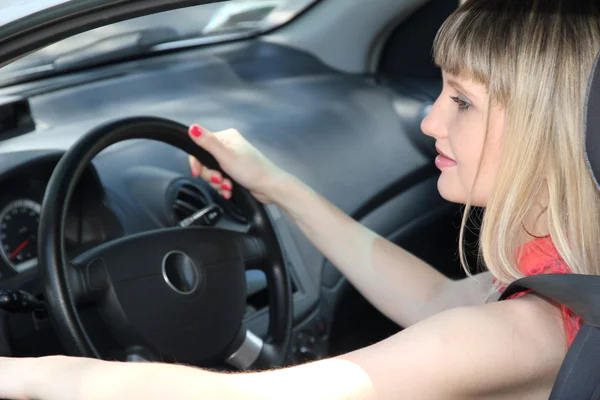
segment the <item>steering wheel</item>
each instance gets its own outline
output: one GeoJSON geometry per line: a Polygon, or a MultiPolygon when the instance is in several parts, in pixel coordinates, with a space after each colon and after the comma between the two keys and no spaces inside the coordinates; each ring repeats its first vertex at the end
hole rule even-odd
{"type": "Polygon", "coordinates": [[[70,260],[65,255],[64,236],[67,208],[76,184],[93,157],[110,145],[129,139],[150,139],[167,143],[195,156],[209,168],[221,169],[215,159],[191,140],[185,126],[165,119],[150,117],[135,117],[105,124],[87,133],[67,151],[56,166],[47,187],[41,211],[39,234],[39,270],[47,309],[59,338],[69,355],[102,358],[78,315],[83,307],[96,307],[112,335],[125,352],[127,360],[170,361],[203,366],[225,362],[241,370],[273,367],[283,365],[291,334],[291,297],[290,280],[276,235],[264,207],[243,187],[234,184],[233,193],[244,216],[248,218],[251,227],[247,234],[215,228],[191,226],[161,229],[128,236],[100,245],[70,260]],[[269,304],[269,334],[265,342],[245,328],[243,321],[246,305],[246,269],[262,269],[267,277],[269,304]]]}

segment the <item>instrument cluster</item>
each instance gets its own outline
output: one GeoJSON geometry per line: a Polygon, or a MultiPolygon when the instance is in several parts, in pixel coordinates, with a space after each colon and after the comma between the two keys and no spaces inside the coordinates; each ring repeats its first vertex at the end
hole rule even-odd
{"type": "Polygon", "coordinates": [[[37,262],[37,233],[39,225],[41,206],[38,202],[28,199],[15,199],[4,205],[0,213],[0,254],[7,265],[12,268],[15,272],[22,272],[35,266],[37,262]]]}
{"type": "MultiPolygon", "coordinates": [[[[39,228],[43,197],[53,168],[33,168],[27,170],[27,175],[19,174],[9,179],[0,180],[0,279],[25,272],[36,268],[38,263],[39,228]]],[[[103,205],[103,190],[88,174],[77,186],[68,209],[64,235],[65,247],[69,256],[121,235],[120,225],[112,213],[103,205]]]]}

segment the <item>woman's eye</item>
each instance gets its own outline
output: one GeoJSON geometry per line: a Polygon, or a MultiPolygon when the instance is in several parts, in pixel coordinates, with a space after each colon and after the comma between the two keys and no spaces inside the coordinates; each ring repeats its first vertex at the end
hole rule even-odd
{"type": "Polygon", "coordinates": [[[452,101],[453,101],[458,105],[459,111],[466,111],[471,105],[471,104],[459,98],[460,97],[451,96],[452,101]]]}

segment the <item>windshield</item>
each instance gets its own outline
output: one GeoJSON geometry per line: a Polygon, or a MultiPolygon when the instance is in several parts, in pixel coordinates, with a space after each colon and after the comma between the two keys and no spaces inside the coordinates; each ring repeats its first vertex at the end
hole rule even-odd
{"type": "Polygon", "coordinates": [[[0,25],[13,21],[42,10],[71,0],[3,0],[0,5],[0,25]]]}
{"type": "MultiPolygon", "coordinates": [[[[161,28],[172,30],[176,37],[159,46],[155,46],[149,50],[158,51],[182,45],[196,45],[255,34],[269,30],[286,23],[318,0],[229,0],[154,14],[101,27],[66,39],[30,54],[17,61],[0,68],[0,79],[4,81],[31,74],[52,70],[55,61],[58,57],[83,49],[104,39],[141,30],[161,28]]],[[[0,0],[0,25],[7,22],[61,3],[78,0],[0,0]]],[[[105,42],[106,51],[110,51],[111,42],[105,42]]]]}

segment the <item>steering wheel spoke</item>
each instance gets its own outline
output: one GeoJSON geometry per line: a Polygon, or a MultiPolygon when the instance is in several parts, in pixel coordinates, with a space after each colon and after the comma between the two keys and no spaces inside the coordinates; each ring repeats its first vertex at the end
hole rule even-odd
{"type": "Polygon", "coordinates": [[[67,270],[67,278],[70,289],[71,296],[78,307],[84,307],[94,305],[100,302],[111,287],[111,283],[105,263],[102,258],[95,258],[89,259],[85,256],[68,263],[67,270]]]}
{"type": "Polygon", "coordinates": [[[242,341],[241,343],[226,360],[228,364],[242,371],[250,369],[260,357],[264,344],[263,340],[247,329],[243,328],[241,333],[242,341]]]}
{"type": "Polygon", "coordinates": [[[127,348],[125,352],[125,362],[157,362],[161,361],[161,358],[155,354],[156,353],[145,346],[141,345],[134,345],[127,348]]]}
{"type": "Polygon", "coordinates": [[[231,237],[229,240],[235,241],[239,252],[244,262],[246,269],[255,269],[264,270],[268,257],[268,253],[266,245],[263,239],[251,234],[234,232],[230,232],[231,237]]]}
{"type": "Polygon", "coordinates": [[[284,351],[276,345],[264,342],[262,339],[246,328],[242,328],[239,335],[241,342],[226,360],[226,363],[236,368],[241,371],[254,370],[266,370],[282,366],[284,363],[284,351]]]}

